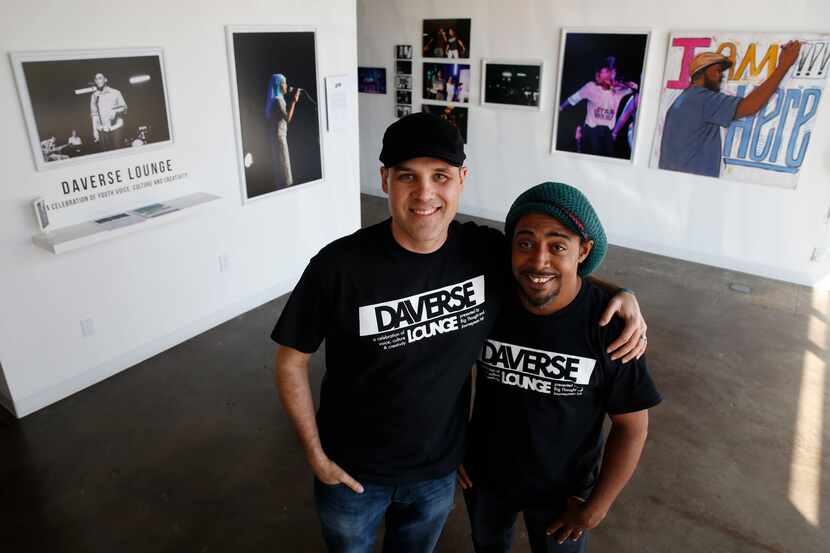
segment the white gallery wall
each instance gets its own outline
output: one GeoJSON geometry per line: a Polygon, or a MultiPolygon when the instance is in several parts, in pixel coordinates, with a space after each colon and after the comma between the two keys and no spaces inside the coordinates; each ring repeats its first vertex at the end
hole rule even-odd
{"type": "Polygon", "coordinates": [[[420,39],[423,18],[472,18],[470,58],[473,87],[469,112],[467,153],[470,174],[463,194],[461,211],[502,221],[513,199],[526,188],[546,180],[559,180],[581,188],[596,207],[613,244],[808,285],[825,285],[824,278],[830,275],[828,219],[830,212],[830,108],[825,97],[819,110],[797,188],[792,190],[648,169],[670,31],[779,31],[830,32],[830,4],[825,0],[805,0],[783,4],[772,0],[701,0],[690,4],[658,0],[521,0],[511,1],[457,0],[453,2],[389,0],[358,0],[358,58],[360,66],[387,67],[388,95],[359,94],[362,191],[381,196],[377,159],[384,129],[394,120],[394,44],[413,44],[413,111],[420,111],[421,83],[420,39]],[[562,28],[589,28],[601,30],[640,29],[652,30],[641,97],[636,154],[633,166],[550,153],[562,28]],[[543,59],[542,112],[482,108],[480,104],[481,58],[543,59]]]}
{"type": "MultiPolygon", "coordinates": [[[[111,5],[89,0],[32,2],[4,0],[0,31],[0,48],[5,59],[0,66],[0,118],[4,123],[0,139],[3,172],[0,205],[0,402],[20,417],[60,399],[290,290],[308,261],[324,244],[359,227],[359,182],[356,90],[350,86],[351,120],[343,131],[325,132],[325,114],[321,117],[324,180],[295,187],[242,206],[225,30],[225,25],[273,25],[312,26],[317,28],[319,109],[325,111],[323,77],[346,73],[354,84],[357,63],[355,0],[294,0],[214,2],[149,0],[111,5]],[[18,51],[128,48],[163,47],[174,143],[128,156],[36,172],[8,53],[18,51]],[[116,166],[124,168],[161,159],[172,159],[176,171],[188,177],[135,193],[105,206],[63,212],[56,218],[62,225],[200,191],[222,197],[194,215],[58,256],[32,244],[32,237],[38,230],[30,202],[38,196],[54,197],[61,180],[116,166]],[[92,334],[84,338],[80,321],[91,321],[92,334]],[[220,256],[228,263],[220,272],[220,256]]],[[[296,109],[311,109],[307,102],[296,109]]]]}

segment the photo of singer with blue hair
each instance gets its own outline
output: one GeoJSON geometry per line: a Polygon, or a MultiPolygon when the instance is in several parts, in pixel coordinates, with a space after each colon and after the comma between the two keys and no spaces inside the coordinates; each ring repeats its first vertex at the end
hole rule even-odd
{"type": "Polygon", "coordinates": [[[268,86],[265,113],[265,117],[271,121],[270,133],[274,174],[274,183],[278,189],[293,185],[293,181],[287,135],[288,124],[292,121],[297,103],[300,97],[300,89],[294,89],[289,106],[286,101],[285,96],[289,91],[286,77],[278,73],[272,76],[268,86]]]}
{"type": "Polygon", "coordinates": [[[285,32],[233,31],[233,50],[239,112],[246,199],[250,199],[312,181],[319,180],[322,176],[314,32],[310,31],[285,32]]]}

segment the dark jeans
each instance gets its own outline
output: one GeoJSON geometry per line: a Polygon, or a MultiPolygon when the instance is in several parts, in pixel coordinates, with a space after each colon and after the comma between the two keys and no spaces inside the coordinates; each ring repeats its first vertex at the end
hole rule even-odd
{"type": "Polygon", "coordinates": [[[99,143],[102,150],[106,151],[118,149],[123,147],[123,127],[110,131],[99,131],[99,143]]]}
{"type": "Polygon", "coordinates": [[[610,156],[614,155],[614,145],[611,130],[606,126],[602,125],[592,128],[587,125],[583,125],[583,136],[582,140],[583,144],[582,152],[595,155],[610,156]]]}
{"type": "Polygon", "coordinates": [[[579,540],[558,544],[553,536],[546,536],[547,528],[566,506],[566,497],[546,508],[533,508],[523,506],[513,498],[508,497],[478,485],[474,485],[471,489],[463,491],[470,520],[475,553],[510,553],[517,514],[522,511],[532,553],[586,553],[587,536],[584,532],[579,540]]]}
{"type": "Polygon", "coordinates": [[[454,472],[442,478],[396,486],[360,482],[364,487],[364,494],[357,494],[344,485],[328,486],[315,478],[314,485],[315,502],[321,522],[324,540],[330,553],[371,553],[381,520],[385,517],[384,553],[429,553],[433,551],[453,503],[456,477],[454,472]]]}

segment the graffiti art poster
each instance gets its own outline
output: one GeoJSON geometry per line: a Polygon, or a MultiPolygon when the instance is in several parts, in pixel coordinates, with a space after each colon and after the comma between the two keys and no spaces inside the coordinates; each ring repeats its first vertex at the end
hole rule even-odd
{"type": "Polygon", "coordinates": [[[817,115],[820,110],[830,63],[830,35],[803,33],[692,33],[672,33],[670,38],[654,145],[651,160],[651,167],[737,181],[791,188],[796,187],[801,169],[806,160],[817,115]]]}

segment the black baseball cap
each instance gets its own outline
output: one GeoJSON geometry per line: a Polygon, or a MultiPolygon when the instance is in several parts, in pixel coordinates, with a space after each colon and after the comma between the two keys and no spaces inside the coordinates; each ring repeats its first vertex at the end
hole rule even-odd
{"type": "Polygon", "coordinates": [[[379,157],[385,167],[390,167],[407,160],[422,157],[429,157],[443,160],[452,165],[458,167],[462,166],[466,157],[464,151],[464,142],[457,128],[444,119],[432,114],[421,112],[417,112],[406,116],[391,124],[384,133],[382,150],[379,157]]]}

